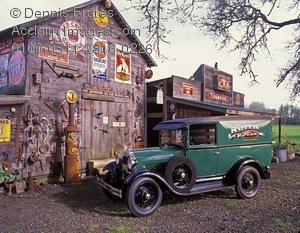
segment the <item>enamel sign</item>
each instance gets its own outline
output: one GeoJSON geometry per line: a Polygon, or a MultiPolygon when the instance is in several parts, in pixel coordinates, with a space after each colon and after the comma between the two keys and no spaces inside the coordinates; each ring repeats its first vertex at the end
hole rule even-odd
{"type": "Polygon", "coordinates": [[[11,127],[11,123],[9,119],[0,119],[0,142],[10,142],[11,127]]]}
{"type": "Polygon", "coordinates": [[[60,38],[63,44],[64,45],[68,47],[68,50],[77,52],[81,50],[85,47],[86,39],[84,35],[84,32],[80,24],[74,21],[67,21],[63,23],[60,28],[60,38]]]}
{"type": "Polygon", "coordinates": [[[93,40],[93,53],[92,72],[92,76],[98,78],[102,79],[106,79],[107,77],[107,41],[96,37],[94,37],[93,40]]]}

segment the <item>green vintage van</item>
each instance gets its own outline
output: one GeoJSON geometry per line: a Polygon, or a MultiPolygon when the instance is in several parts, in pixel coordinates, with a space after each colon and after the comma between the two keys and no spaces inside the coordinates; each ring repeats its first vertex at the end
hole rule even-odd
{"type": "Polygon", "coordinates": [[[184,118],[162,122],[156,125],[152,130],[160,130],[160,134],[164,143],[157,147],[126,151],[121,155],[116,155],[116,159],[104,167],[105,175],[97,178],[98,183],[102,186],[105,195],[112,199],[125,199],[130,211],[136,216],[140,217],[147,216],[155,212],[160,205],[164,190],[183,196],[223,189],[231,186],[236,188],[237,195],[243,199],[255,197],[261,185],[261,179],[270,179],[269,167],[272,155],[272,135],[271,118],[258,116],[253,117],[245,116],[215,116],[217,117],[184,118]]]}

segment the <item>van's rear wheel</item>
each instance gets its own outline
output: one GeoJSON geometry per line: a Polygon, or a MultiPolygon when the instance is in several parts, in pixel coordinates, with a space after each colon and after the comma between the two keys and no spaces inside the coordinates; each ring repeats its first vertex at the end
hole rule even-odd
{"type": "Polygon", "coordinates": [[[240,198],[245,199],[251,198],[255,196],[259,190],[261,185],[261,178],[259,173],[256,168],[255,168],[251,166],[246,166],[241,169],[241,170],[238,175],[237,180],[236,192],[240,198]]]}
{"type": "Polygon", "coordinates": [[[178,156],[180,157],[175,157],[173,158],[167,163],[165,171],[164,176],[165,179],[172,188],[176,191],[182,193],[186,193],[190,191],[195,183],[196,179],[196,168],[193,162],[193,161],[188,158],[183,156],[178,156]]]}

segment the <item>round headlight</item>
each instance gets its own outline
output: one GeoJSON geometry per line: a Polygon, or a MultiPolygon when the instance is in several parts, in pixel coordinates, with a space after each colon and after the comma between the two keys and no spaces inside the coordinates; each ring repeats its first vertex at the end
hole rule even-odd
{"type": "Polygon", "coordinates": [[[117,166],[119,164],[121,159],[121,155],[120,154],[116,154],[115,157],[115,161],[117,166]]]}
{"type": "Polygon", "coordinates": [[[131,153],[130,151],[127,163],[128,169],[132,169],[137,163],[136,159],[132,151],[131,153]]]}

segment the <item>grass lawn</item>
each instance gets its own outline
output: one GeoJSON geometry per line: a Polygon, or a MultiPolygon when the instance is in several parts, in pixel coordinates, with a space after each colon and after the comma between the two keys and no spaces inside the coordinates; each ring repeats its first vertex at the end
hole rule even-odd
{"type": "MultiPolygon", "coordinates": [[[[295,143],[300,145],[300,125],[282,125],[281,128],[281,141],[283,142],[287,140],[292,143],[295,143]]],[[[277,125],[273,125],[272,128],[273,136],[273,140],[277,142],[278,140],[279,126],[277,125]]]]}

